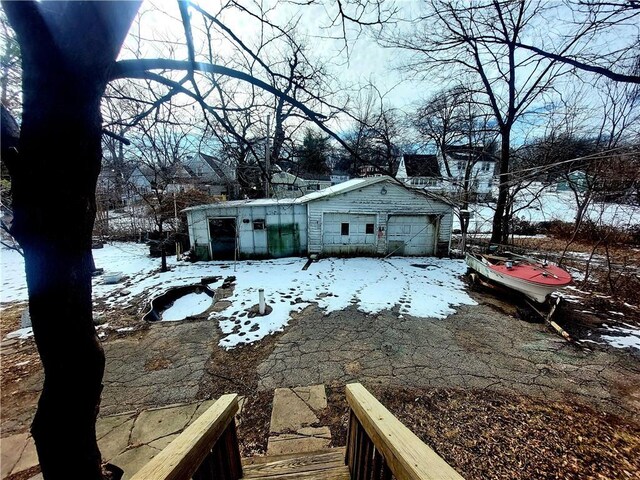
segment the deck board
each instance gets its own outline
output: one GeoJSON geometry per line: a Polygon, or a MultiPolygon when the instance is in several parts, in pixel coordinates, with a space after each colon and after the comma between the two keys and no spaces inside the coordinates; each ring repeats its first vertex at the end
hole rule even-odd
{"type": "Polygon", "coordinates": [[[289,455],[282,457],[264,457],[258,464],[247,460],[243,466],[244,472],[244,479],[288,480],[297,479],[312,480],[316,479],[337,480],[349,480],[349,472],[344,462],[345,448],[341,448],[330,451],[317,452],[309,454],[289,455]]]}

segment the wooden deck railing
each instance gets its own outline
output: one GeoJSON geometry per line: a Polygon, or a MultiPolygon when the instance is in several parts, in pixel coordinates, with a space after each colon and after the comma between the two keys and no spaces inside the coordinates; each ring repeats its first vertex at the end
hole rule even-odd
{"type": "Polygon", "coordinates": [[[229,394],[221,397],[203,414],[197,419],[172,442],[139,471],[130,480],[207,480],[239,480],[242,476],[242,469],[235,425],[234,416],[238,410],[237,394],[229,394]]]}
{"type": "Polygon", "coordinates": [[[399,480],[430,479],[435,480],[454,479],[463,480],[463,477],[397,419],[360,384],[357,383],[346,385],[346,395],[351,410],[345,461],[349,468],[352,480],[387,480],[393,477],[399,480]]]}

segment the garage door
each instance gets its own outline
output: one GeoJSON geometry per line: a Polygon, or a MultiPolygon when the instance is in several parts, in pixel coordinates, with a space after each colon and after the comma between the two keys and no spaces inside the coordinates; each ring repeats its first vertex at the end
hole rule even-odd
{"type": "Polygon", "coordinates": [[[323,253],[338,254],[350,254],[371,253],[375,252],[376,240],[376,215],[336,213],[325,213],[323,216],[323,253]]]}
{"type": "Polygon", "coordinates": [[[432,255],[434,251],[434,227],[427,216],[394,215],[389,217],[387,229],[387,252],[400,255],[432,255]]]}

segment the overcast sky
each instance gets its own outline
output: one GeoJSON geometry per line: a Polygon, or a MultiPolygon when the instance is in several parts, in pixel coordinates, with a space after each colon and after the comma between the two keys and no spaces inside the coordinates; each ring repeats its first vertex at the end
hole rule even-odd
{"type": "MultiPolygon", "coordinates": [[[[416,103],[460,78],[456,75],[446,75],[439,79],[432,75],[416,81],[399,68],[406,60],[407,54],[396,49],[382,48],[373,38],[372,30],[360,31],[352,25],[347,25],[346,33],[349,55],[346,50],[341,25],[330,27],[331,19],[336,16],[335,3],[327,0],[326,5],[300,6],[274,0],[263,0],[263,6],[272,5],[273,9],[266,8],[268,20],[283,26],[290,18],[299,18],[299,30],[302,38],[306,38],[314,56],[329,63],[331,70],[343,85],[354,87],[371,82],[384,94],[387,105],[410,112],[416,103]]],[[[186,48],[180,44],[184,38],[176,0],[147,0],[141,9],[139,28],[135,23],[132,32],[140,32],[143,38],[142,57],[153,57],[166,54],[167,44],[163,44],[162,40],[173,39],[177,42],[169,45],[173,50],[173,58],[187,59],[186,48]]],[[[226,11],[220,17],[242,41],[250,45],[257,45],[260,32],[260,22],[244,13],[226,11]]],[[[597,95],[588,92],[590,76],[583,74],[586,84],[582,85],[574,78],[568,77],[557,84],[556,97],[566,99],[578,91],[593,105],[597,100],[597,95]]],[[[399,13],[393,18],[399,22],[389,28],[403,28],[410,31],[411,26],[402,20],[415,17],[421,9],[419,0],[401,0],[395,2],[399,13]]],[[[560,37],[558,16],[566,15],[568,10],[554,9],[543,21],[535,34],[546,36],[547,41],[560,37]]],[[[519,138],[524,139],[530,131],[542,132],[541,119],[531,115],[520,126],[519,138]]],[[[609,48],[617,42],[627,42],[626,35],[638,36],[638,26],[630,25],[628,29],[604,40],[609,48]]],[[[530,112],[546,113],[549,108],[548,99],[540,99],[529,108],[530,112]]],[[[229,43],[221,40],[215,44],[218,54],[236,55],[229,43]]],[[[211,13],[215,13],[218,1],[200,0],[200,4],[211,13]]],[[[254,12],[258,11],[255,2],[246,1],[247,8],[254,12]]],[[[138,45],[132,41],[133,34],[127,43],[130,48],[138,45]]],[[[193,12],[194,27],[200,14],[193,12]]],[[[126,58],[132,55],[124,50],[122,56],[126,58]]]]}

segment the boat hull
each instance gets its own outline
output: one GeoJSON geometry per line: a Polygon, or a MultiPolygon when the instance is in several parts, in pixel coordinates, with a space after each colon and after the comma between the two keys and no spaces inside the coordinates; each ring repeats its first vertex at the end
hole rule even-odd
{"type": "Polygon", "coordinates": [[[491,264],[483,262],[480,258],[474,256],[467,253],[465,259],[468,266],[482,276],[491,281],[519,292],[535,302],[541,303],[545,303],[551,293],[557,290],[563,285],[545,285],[529,281],[501,273],[491,268],[491,264]]]}

